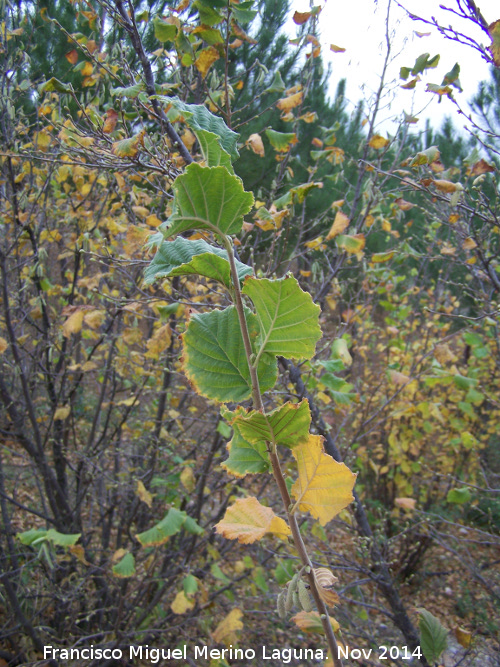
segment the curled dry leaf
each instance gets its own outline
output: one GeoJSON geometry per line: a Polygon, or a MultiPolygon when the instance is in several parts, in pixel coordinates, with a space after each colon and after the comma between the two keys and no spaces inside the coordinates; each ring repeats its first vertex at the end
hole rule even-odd
{"type": "Polygon", "coordinates": [[[314,577],[319,595],[328,606],[332,607],[338,603],[339,599],[337,593],[332,588],[334,584],[338,581],[337,577],[327,568],[323,567],[313,569],[314,577]]]}
{"type": "Polygon", "coordinates": [[[434,184],[437,189],[441,192],[446,193],[453,193],[459,188],[458,184],[446,180],[440,179],[436,179],[438,180],[434,180],[434,184]]]}
{"type": "Polygon", "coordinates": [[[294,23],[298,25],[302,25],[308,21],[312,14],[312,12],[301,12],[295,11],[293,18],[294,23]]]}
{"type": "MultiPolygon", "coordinates": [[[[302,630],[311,633],[315,632],[323,634],[324,631],[320,615],[315,611],[308,612],[302,611],[290,619],[297,625],[297,627],[302,630]]],[[[340,628],[339,624],[333,617],[329,617],[330,622],[334,631],[337,632],[340,628]]]]}
{"type": "Polygon", "coordinates": [[[395,498],[395,505],[396,505],[401,508],[407,510],[414,510],[416,505],[416,499],[408,497],[398,497],[400,498],[395,498]]]}
{"type": "Polygon", "coordinates": [[[245,145],[250,148],[253,152],[261,157],[264,157],[265,153],[264,145],[261,136],[257,133],[252,133],[246,141],[245,145]]]}

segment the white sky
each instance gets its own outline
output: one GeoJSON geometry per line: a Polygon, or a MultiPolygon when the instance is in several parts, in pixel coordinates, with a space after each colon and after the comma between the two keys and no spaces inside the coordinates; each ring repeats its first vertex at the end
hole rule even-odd
{"type": "MultiPolygon", "coordinates": [[[[479,81],[489,78],[489,68],[478,51],[445,39],[431,26],[412,21],[395,2],[391,2],[390,17],[390,29],[392,45],[392,58],[387,77],[391,90],[384,99],[386,107],[380,112],[381,130],[390,132],[396,126],[388,118],[399,116],[405,111],[422,119],[415,128],[424,128],[425,118],[430,118],[434,127],[439,126],[446,115],[452,116],[456,127],[462,127],[466,121],[458,113],[453,103],[444,96],[439,105],[437,95],[425,92],[427,83],[441,84],[444,76],[458,61],[461,67],[460,80],[464,92],[454,91],[454,95],[462,108],[469,114],[470,109],[467,103],[476,92],[479,81]],[[438,67],[425,72],[415,91],[401,89],[400,85],[406,83],[398,78],[400,66],[413,67],[417,57],[423,53],[440,54],[441,58],[438,67]],[[430,36],[419,38],[414,31],[431,32],[430,36]]],[[[378,87],[385,54],[385,23],[388,0],[314,0],[323,7],[319,20],[323,58],[332,64],[333,72],[331,90],[333,95],[338,81],[345,77],[347,81],[346,97],[355,103],[362,98],[368,99],[378,87]],[[346,49],[345,53],[334,53],[329,49],[332,43],[346,49]]],[[[473,31],[474,26],[439,8],[439,4],[456,9],[456,0],[399,0],[412,12],[429,19],[434,15],[440,23],[450,24],[488,46],[487,35],[480,30],[473,31]]],[[[500,18],[500,0],[475,0],[489,24],[500,18]]],[[[308,11],[310,6],[308,0],[291,0],[292,11],[308,11]]]]}

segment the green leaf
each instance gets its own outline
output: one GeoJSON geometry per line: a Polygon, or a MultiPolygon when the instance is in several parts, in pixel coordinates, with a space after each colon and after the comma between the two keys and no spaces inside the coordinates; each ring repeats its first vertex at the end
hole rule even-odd
{"type": "MultiPolygon", "coordinates": [[[[173,242],[163,241],[151,263],[144,272],[145,283],[150,284],[157,279],[172,276],[197,274],[217,281],[230,288],[232,284],[230,267],[226,250],[212,246],[203,240],[191,241],[178,236],[173,242]]],[[[240,282],[245,276],[253,273],[252,269],[243,263],[236,261],[236,266],[240,282]]]]}
{"type": "Polygon", "coordinates": [[[340,405],[349,405],[357,394],[349,392],[353,387],[353,385],[348,383],[343,379],[337,377],[331,373],[326,373],[321,376],[320,381],[322,383],[328,388],[331,396],[335,402],[340,405]]]}
{"type": "Polygon", "coordinates": [[[203,40],[209,45],[222,44],[224,40],[219,29],[202,25],[195,28],[192,33],[203,40]]]}
{"type": "Polygon", "coordinates": [[[286,87],[282,79],[281,74],[278,69],[275,73],[273,80],[268,88],[263,92],[270,93],[280,93],[284,91],[286,87]]]}
{"type": "Polygon", "coordinates": [[[418,153],[416,155],[411,161],[410,164],[411,167],[418,166],[426,164],[431,164],[436,161],[440,159],[440,154],[439,149],[435,146],[431,146],[425,150],[418,153]]]}
{"type": "Polygon", "coordinates": [[[177,112],[183,116],[186,123],[193,131],[201,130],[205,130],[218,136],[221,147],[230,155],[233,160],[237,159],[239,155],[236,147],[237,141],[239,135],[228,128],[224,121],[213,114],[204,105],[186,104],[177,98],[161,97],[160,100],[167,104],[172,105],[177,112]]]}
{"type": "Polygon", "coordinates": [[[250,443],[243,438],[238,427],[234,425],[234,432],[232,440],[227,445],[229,456],[227,460],[222,463],[222,467],[232,474],[238,477],[242,477],[248,474],[254,474],[268,472],[270,471],[270,463],[265,442],[250,443]]]}
{"type": "Polygon", "coordinates": [[[166,230],[168,236],[175,236],[187,230],[194,229],[206,229],[222,235],[238,234],[241,230],[244,215],[249,212],[253,204],[253,194],[244,191],[242,182],[238,177],[231,175],[225,167],[201,167],[197,162],[188,166],[183,174],[176,179],[173,186],[175,197],[175,211],[169,218],[166,230]]]}
{"type": "Polygon", "coordinates": [[[221,420],[218,424],[216,430],[223,438],[228,439],[230,438],[232,434],[232,430],[230,426],[223,421],[221,420]]]}
{"type": "MultiPolygon", "coordinates": [[[[332,343],[331,350],[331,354],[332,360],[340,360],[344,366],[350,366],[352,363],[352,357],[349,351],[348,344],[345,338],[338,338],[332,343]]],[[[325,368],[329,369],[325,364],[325,368]]]]}
{"type": "Polygon", "coordinates": [[[224,166],[232,174],[234,174],[234,170],[231,161],[230,155],[221,147],[218,136],[212,132],[204,130],[196,130],[195,133],[199,143],[205,161],[207,166],[210,167],[224,166]]]}
{"type": "Polygon", "coordinates": [[[287,152],[292,143],[296,143],[297,138],[295,133],[286,133],[278,132],[274,130],[270,129],[266,129],[266,134],[272,146],[277,150],[281,152],[287,152]]]}
{"type": "Polygon", "coordinates": [[[419,621],[421,648],[424,655],[429,663],[433,664],[437,662],[447,646],[447,638],[448,632],[436,617],[424,609],[417,609],[420,616],[419,621]]]}
{"type": "Polygon", "coordinates": [[[464,487],[462,488],[450,489],[447,495],[447,501],[451,503],[458,504],[465,504],[471,500],[471,493],[468,487],[464,487]]]}
{"type": "Polygon", "coordinates": [[[231,583],[230,579],[223,572],[218,564],[215,563],[211,566],[210,571],[211,569],[211,574],[217,579],[221,581],[225,584],[227,584],[231,583]]]}
{"type": "Polygon", "coordinates": [[[455,384],[459,389],[466,390],[473,387],[477,385],[478,381],[477,379],[466,377],[459,374],[456,374],[453,378],[455,384]]]}
{"type": "MultiPolygon", "coordinates": [[[[221,402],[246,400],[251,394],[251,385],[250,374],[244,348],[237,312],[233,305],[223,310],[214,310],[207,313],[197,314],[192,317],[186,331],[183,335],[183,347],[184,371],[198,392],[207,397],[221,402]]],[[[261,390],[266,391],[275,385],[277,369],[276,360],[264,354],[258,366],[258,374],[261,390]]],[[[259,332],[257,317],[246,309],[246,320],[253,343],[259,332]]]]}
{"type": "Polygon", "coordinates": [[[118,578],[127,578],[132,577],[135,573],[135,559],[132,553],[126,553],[123,557],[119,562],[112,566],[112,571],[113,575],[118,578]]]}
{"type": "Polygon", "coordinates": [[[71,84],[65,84],[60,81],[56,78],[52,77],[51,79],[39,86],[39,93],[46,92],[50,92],[69,93],[73,93],[73,88],[71,84]]]}
{"type": "Polygon", "coordinates": [[[237,427],[244,439],[251,443],[263,443],[267,441],[289,447],[293,447],[308,439],[311,416],[308,401],[305,399],[296,404],[289,402],[266,414],[253,410],[248,413],[237,413],[231,423],[233,429],[237,427]]]}
{"type": "Polygon", "coordinates": [[[47,530],[43,529],[30,529],[30,530],[17,534],[17,539],[24,545],[28,546],[46,539],[47,530]]]}
{"type": "Polygon", "coordinates": [[[457,61],[451,71],[446,74],[443,80],[441,85],[444,86],[450,84],[456,88],[460,91],[462,91],[462,89],[459,78],[460,72],[460,66],[457,61]]]}
{"type": "Polygon", "coordinates": [[[113,143],[112,148],[112,153],[118,157],[122,158],[127,157],[133,157],[137,154],[139,146],[143,144],[144,135],[144,131],[142,131],[129,138],[124,139],[113,143]]]}
{"type": "Polygon", "coordinates": [[[193,575],[189,574],[183,579],[183,589],[186,596],[192,596],[197,592],[198,588],[198,581],[193,575]]]}
{"type": "Polygon", "coordinates": [[[204,533],[204,529],[197,523],[195,519],[187,515],[185,521],[183,525],[183,529],[192,534],[198,535],[202,535],[204,533]]]}
{"type": "Polygon", "coordinates": [[[56,546],[66,547],[65,548],[75,545],[79,538],[80,538],[81,534],[63,534],[59,532],[54,529],[49,529],[46,534],[45,539],[51,542],[56,546]]]}
{"type": "Polygon", "coordinates": [[[186,520],[186,513],[174,508],[170,508],[163,520],[148,530],[136,535],[136,537],[143,547],[159,546],[168,541],[169,537],[179,532],[186,520]]]}
{"type": "Polygon", "coordinates": [[[278,584],[282,586],[292,579],[295,573],[296,562],[291,559],[287,559],[280,562],[274,571],[275,578],[278,584]]]}
{"type": "Polygon", "coordinates": [[[320,312],[319,306],[314,304],[309,293],[303,291],[294,277],[290,275],[278,280],[259,279],[251,277],[247,277],[244,282],[243,292],[253,300],[260,327],[260,334],[258,342],[259,355],[265,352],[277,355],[281,355],[296,360],[309,359],[314,355],[316,343],[322,335],[318,320],[320,312]]]}
{"type": "Polygon", "coordinates": [[[201,25],[212,26],[217,25],[223,21],[224,17],[214,9],[202,3],[197,0],[193,5],[199,12],[199,17],[201,25]]]}
{"type": "Polygon", "coordinates": [[[256,10],[245,9],[241,8],[243,6],[250,3],[241,3],[238,7],[233,4],[231,10],[232,8],[232,14],[239,24],[246,24],[253,20],[257,14],[256,10]]]}
{"type": "Polygon", "coordinates": [[[143,83],[139,83],[134,85],[126,87],[121,87],[111,88],[110,92],[112,96],[120,97],[126,97],[129,99],[133,99],[137,98],[139,94],[145,90],[145,87],[143,83]]]}
{"type": "Polygon", "coordinates": [[[159,41],[163,43],[169,41],[174,41],[177,35],[178,30],[176,26],[165,21],[159,18],[155,18],[153,22],[155,36],[159,41]]]}

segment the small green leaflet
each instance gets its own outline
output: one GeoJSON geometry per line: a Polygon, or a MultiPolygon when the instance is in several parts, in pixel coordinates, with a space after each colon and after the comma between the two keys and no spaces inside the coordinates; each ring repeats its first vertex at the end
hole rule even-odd
{"type": "Polygon", "coordinates": [[[242,182],[239,178],[229,173],[224,166],[210,168],[201,166],[196,163],[192,163],[186,168],[185,172],[176,179],[173,187],[175,195],[175,212],[170,216],[166,230],[167,236],[174,236],[191,229],[207,229],[221,235],[237,234],[241,231],[244,215],[249,212],[252,207],[254,199],[252,193],[244,191],[242,182]]]}
{"type": "Polygon", "coordinates": [[[170,508],[168,512],[161,521],[150,529],[135,536],[143,547],[159,546],[163,544],[173,535],[177,533],[183,528],[190,532],[197,534],[201,534],[203,530],[196,522],[184,512],[174,508],[170,508]]]}
{"type": "Polygon", "coordinates": [[[320,308],[314,304],[310,295],[301,289],[296,279],[291,275],[279,280],[258,279],[251,277],[247,277],[244,282],[243,293],[250,297],[254,304],[260,327],[260,334],[258,342],[259,355],[265,352],[290,358],[296,360],[309,359],[314,355],[316,343],[322,336],[319,320],[320,308]]]}
{"type": "MultiPolygon", "coordinates": [[[[250,375],[237,313],[234,305],[222,310],[214,310],[210,312],[193,315],[186,331],[182,336],[183,346],[184,371],[198,392],[206,397],[222,402],[247,400],[251,394],[251,386],[250,375]]],[[[265,391],[274,386],[277,375],[277,361],[264,354],[257,370],[261,391],[265,391]]],[[[259,332],[257,318],[250,311],[246,310],[246,317],[251,339],[255,340],[259,332]]]]}
{"type": "Polygon", "coordinates": [[[155,36],[159,41],[163,43],[169,41],[174,41],[177,35],[178,30],[176,26],[165,21],[159,18],[155,18],[153,22],[155,36]]]}
{"type": "Polygon", "coordinates": [[[308,401],[305,399],[296,404],[289,402],[266,414],[253,410],[246,414],[239,411],[231,422],[232,428],[237,428],[244,439],[251,443],[265,443],[266,441],[291,447],[301,443],[308,439],[311,416],[308,401]]]}
{"type": "Polygon", "coordinates": [[[271,144],[276,150],[280,152],[285,152],[289,150],[290,145],[297,142],[297,138],[295,133],[284,133],[280,132],[270,129],[266,129],[265,133],[271,144]]]}
{"type": "Polygon", "coordinates": [[[126,553],[123,557],[119,562],[112,566],[112,571],[113,575],[118,578],[127,578],[132,577],[135,573],[135,559],[132,553],[126,553]]]}
{"type": "Polygon", "coordinates": [[[269,472],[270,468],[269,458],[265,442],[250,443],[242,436],[238,427],[234,425],[234,434],[232,439],[227,445],[229,453],[228,459],[222,463],[222,467],[232,474],[238,477],[242,477],[248,474],[254,474],[258,473],[269,472]]]}
{"type": "MultiPolygon", "coordinates": [[[[220,282],[230,289],[232,285],[230,266],[227,257],[227,251],[213,246],[202,240],[191,241],[178,236],[173,242],[164,241],[159,248],[153,260],[144,272],[145,284],[152,284],[156,279],[172,276],[197,274],[220,282]]],[[[252,269],[243,263],[236,261],[236,266],[240,282],[247,275],[252,274],[252,269]]]]}

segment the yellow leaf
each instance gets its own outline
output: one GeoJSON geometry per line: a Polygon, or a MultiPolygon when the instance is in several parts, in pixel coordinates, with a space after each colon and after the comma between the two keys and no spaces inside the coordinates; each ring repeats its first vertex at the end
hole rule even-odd
{"type": "Polygon", "coordinates": [[[196,485],[196,481],[195,476],[191,467],[187,465],[182,471],[180,475],[180,480],[181,482],[188,492],[192,492],[196,485]]]}
{"type": "Polygon", "coordinates": [[[488,26],[488,31],[492,40],[492,44],[488,47],[495,63],[496,67],[500,67],[500,19],[499,19],[488,26]]]}
{"type": "Polygon", "coordinates": [[[146,218],[149,214],[149,209],[143,206],[132,206],[132,211],[138,216],[142,218],[146,218]]]}
{"type": "Polygon", "coordinates": [[[331,44],[330,46],[330,50],[335,53],[342,53],[346,51],[346,49],[342,47],[340,47],[334,44],[331,44]]]}
{"type": "Polygon", "coordinates": [[[151,214],[146,218],[145,222],[150,226],[156,228],[162,224],[162,222],[155,214],[151,214]]]}
{"type": "Polygon", "coordinates": [[[444,243],[440,250],[440,254],[447,255],[454,255],[456,252],[456,248],[453,247],[447,243],[444,243]]]}
{"type": "Polygon", "coordinates": [[[397,385],[403,386],[409,383],[410,382],[410,378],[406,375],[402,373],[392,369],[390,369],[389,372],[390,378],[392,382],[393,383],[397,385]]]}
{"type": "Polygon", "coordinates": [[[235,608],[219,623],[212,635],[214,642],[219,643],[224,643],[227,645],[233,643],[237,643],[236,632],[243,629],[243,624],[241,620],[243,613],[240,609],[235,608]]]}
{"type": "Polygon", "coordinates": [[[69,546],[69,551],[76,557],[78,561],[87,566],[91,564],[86,560],[85,555],[85,551],[83,546],[79,544],[75,545],[73,545],[69,546]]]}
{"type": "Polygon", "coordinates": [[[183,143],[186,147],[188,151],[192,151],[191,150],[193,146],[196,141],[196,138],[189,128],[186,128],[181,137],[183,143]]]}
{"type": "Polygon", "coordinates": [[[307,123],[311,123],[316,121],[318,117],[316,112],[314,112],[310,111],[300,116],[299,119],[302,120],[307,123]]]}
{"type": "Polygon", "coordinates": [[[302,511],[309,511],[324,526],[353,500],[352,489],[357,477],[342,463],[338,463],[330,456],[324,452],[322,436],[310,435],[308,441],[293,448],[292,452],[297,461],[298,469],[298,478],[292,488],[292,494],[296,501],[295,507],[302,511]]]}
{"type": "Polygon", "coordinates": [[[304,92],[300,91],[296,93],[285,98],[279,99],[276,105],[278,109],[287,112],[301,104],[303,99],[303,93],[304,92]]]}
{"type": "Polygon", "coordinates": [[[244,499],[238,499],[232,506],[227,509],[224,518],[215,527],[217,532],[227,539],[238,539],[239,543],[249,544],[261,539],[268,531],[284,539],[291,532],[285,521],[275,515],[272,509],[261,505],[255,497],[249,497],[244,499]]]}
{"type": "Polygon", "coordinates": [[[470,237],[467,237],[462,244],[462,248],[465,250],[471,250],[477,247],[477,243],[470,237]]]}
{"type": "Polygon", "coordinates": [[[220,56],[218,51],[214,46],[209,46],[201,51],[194,64],[195,66],[201,74],[203,78],[205,78],[210,68],[215,61],[219,59],[220,56]]]}
{"type": "Polygon", "coordinates": [[[257,133],[252,133],[249,137],[245,143],[245,145],[249,147],[255,153],[261,157],[264,157],[265,153],[264,145],[261,136],[257,133]]]}
{"type": "Polygon", "coordinates": [[[98,329],[102,325],[104,321],[107,313],[103,310],[95,310],[90,312],[85,313],[83,319],[86,325],[93,329],[98,329]]]}
{"type": "Polygon", "coordinates": [[[84,65],[81,71],[82,76],[89,76],[92,74],[93,70],[93,66],[91,62],[87,61],[84,65]]]}
{"type": "Polygon", "coordinates": [[[344,231],[349,225],[350,220],[345,214],[338,210],[333,224],[325,240],[328,241],[344,231]]]}
{"type": "Polygon", "coordinates": [[[455,637],[460,645],[466,649],[470,647],[472,640],[472,633],[466,630],[459,626],[456,626],[454,630],[455,637]]]}
{"type": "Polygon", "coordinates": [[[395,504],[403,509],[410,511],[410,510],[414,510],[416,505],[416,499],[408,497],[398,497],[400,498],[395,498],[395,504]]]}
{"type": "Polygon", "coordinates": [[[171,340],[171,332],[170,325],[167,323],[158,329],[152,337],[147,343],[148,352],[144,355],[148,358],[158,359],[161,353],[170,346],[171,340]]]}
{"type": "Polygon", "coordinates": [[[111,560],[115,563],[120,560],[128,553],[128,550],[124,548],[119,548],[121,549],[116,550],[113,555],[111,560]]]}
{"type": "Polygon", "coordinates": [[[436,188],[440,191],[444,193],[453,193],[458,189],[458,185],[452,182],[446,180],[438,179],[433,181],[436,188]]]}
{"type": "Polygon", "coordinates": [[[77,310],[70,315],[64,323],[62,328],[63,330],[63,337],[70,338],[71,334],[75,334],[80,332],[83,324],[84,312],[83,310],[77,310]]]}
{"type": "Polygon", "coordinates": [[[340,248],[350,254],[356,254],[360,253],[364,249],[366,242],[366,237],[362,234],[358,234],[354,235],[343,235],[338,237],[337,243],[340,248]]]}
{"type": "Polygon", "coordinates": [[[323,239],[322,235],[318,237],[305,243],[304,245],[311,250],[324,248],[324,246],[322,246],[323,239]]]}
{"type": "Polygon", "coordinates": [[[150,509],[152,506],[153,496],[146,488],[144,484],[141,480],[137,480],[136,494],[142,502],[144,502],[150,509]]]}
{"type": "Polygon", "coordinates": [[[106,113],[106,117],[105,121],[103,125],[103,133],[112,133],[115,129],[117,123],[118,117],[118,113],[113,109],[108,109],[106,113]]]}
{"type": "Polygon", "coordinates": [[[389,140],[378,134],[374,134],[371,138],[369,142],[369,146],[373,148],[378,150],[383,148],[389,144],[389,140]]]}
{"type": "Polygon", "coordinates": [[[54,420],[64,421],[69,415],[71,411],[71,407],[69,405],[65,405],[67,406],[58,407],[55,412],[54,416],[54,420]]]}
{"type": "Polygon", "coordinates": [[[171,605],[171,609],[175,614],[180,615],[185,613],[193,609],[195,605],[195,601],[192,597],[187,597],[184,591],[180,591],[176,596],[174,600],[171,605]]]}
{"type": "Polygon", "coordinates": [[[6,340],[2,337],[0,337],[0,354],[3,354],[7,348],[8,346],[8,344],[6,340]]]}
{"type": "Polygon", "coordinates": [[[328,404],[331,402],[331,398],[326,394],[322,391],[318,391],[316,395],[318,399],[320,399],[323,403],[328,404]]]}
{"type": "Polygon", "coordinates": [[[444,344],[437,345],[434,350],[434,356],[438,362],[442,365],[446,364],[448,362],[452,363],[456,361],[456,357],[451,351],[447,344],[443,343],[444,344]]]}

